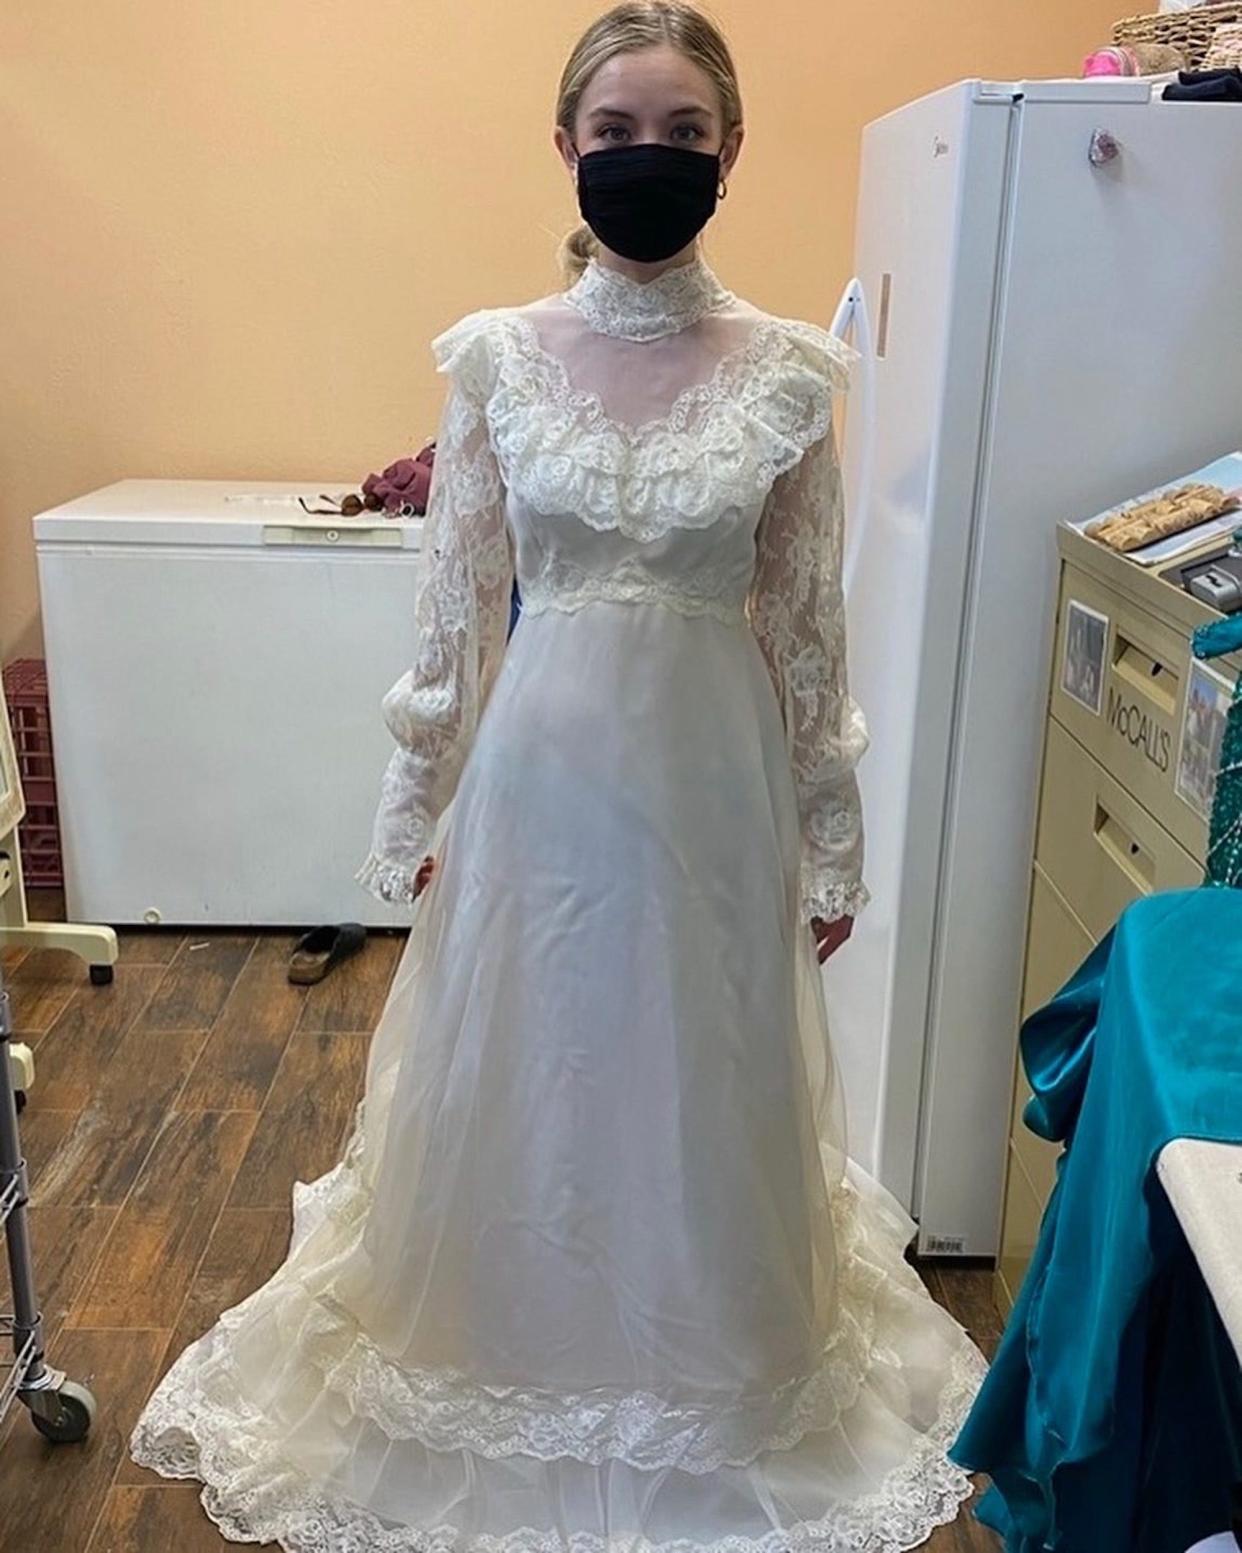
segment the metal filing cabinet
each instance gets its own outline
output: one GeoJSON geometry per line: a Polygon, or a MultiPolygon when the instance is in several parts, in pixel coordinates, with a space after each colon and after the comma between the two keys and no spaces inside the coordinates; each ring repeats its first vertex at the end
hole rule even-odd
{"type": "MultiPolygon", "coordinates": [[[[1129,903],[1144,894],[1201,883],[1207,840],[1206,804],[1202,790],[1205,761],[1193,762],[1194,733],[1183,765],[1183,731],[1192,679],[1196,700],[1220,716],[1242,662],[1236,655],[1200,665],[1189,649],[1193,630],[1220,615],[1182,590],[1177,574],[1193,553],[1157,569],[1139,566],[1063,525],[1058,532],[1060,575],[1055,648],[1051,667],[1022,997],[1023,1018],[1054,996],[1129,903]]],[[[1003,1313],[1011,1308],[1028,1265],[1055,1177],[1058,1147],[1035,1137],[1021,1122],[1030,1091],[1020,1060],[1016,1059],[995,1298],[1003,1313]]],[[[1210,718],[1192,722],[1192,731],[1211,726],[1210,718]]],[[[1219,537],[1195,553],[1220,547],[1219,537]]]]}

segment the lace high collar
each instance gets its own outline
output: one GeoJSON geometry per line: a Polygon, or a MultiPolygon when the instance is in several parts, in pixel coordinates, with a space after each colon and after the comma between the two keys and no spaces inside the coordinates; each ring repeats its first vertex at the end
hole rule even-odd
{"type": "Polygon", "coordinates": [[[582,275],[565,293],[566,299],[580,311],[589,326],[597,332],[629,340],[648,340],[679,331],[733,300],[733,294],[725,289],[703,259],[697,255],[688,263],[669,268],[651,281],[639,282],[590,258],[582,275]]]}

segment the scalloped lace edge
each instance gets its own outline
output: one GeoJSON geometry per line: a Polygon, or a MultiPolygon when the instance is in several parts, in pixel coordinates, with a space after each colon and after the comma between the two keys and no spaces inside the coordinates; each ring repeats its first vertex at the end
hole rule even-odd
{"type": "MultiPolygon", "coordinates": [[[[202,1480],[200,1500],[207,1515],[229,1541],[276,1544],[289,1553],[614,1553],[615,1541],[592,1533],[560,1534],[525,1525],[501,1535],[464,1535],[452,1526],[392,1527],[368,1510],[344,1500],[331,1499],[302,1475],[284,1466],[258,1486],[240,1486],[239,1480],[254,1480],[259,1453],[249,1453],[237,1436],[235,1417],[216,1424],[208,1414],[180,1412],[158,1422],[140,1422],[131,1441],[132,1459],[167,1478],[202,1480]]],[[[757,1537],[730,1535],[710,1541],[626,1539],[628,1553],[906,1553],[921,1546],[937,1527],[953,1521],[973,1491],[972,1474],[952,1462],[946,1453],[962,1427],[986,1370],[986,1362],[966,1337],[954,1357],[936,1423],[920,1438],[906,1460],[891,1470],[874,1493],[834,1507],[822,1518],[795,1522],[757,1537]]]]}

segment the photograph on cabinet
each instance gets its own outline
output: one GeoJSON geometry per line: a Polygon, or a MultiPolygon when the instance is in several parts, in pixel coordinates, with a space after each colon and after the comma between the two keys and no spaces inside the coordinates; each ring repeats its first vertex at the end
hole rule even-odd
{"type": "Polygon", "coordinates": [[[1068,603],[1064,654],[1062,664],[1061,687],[1065,693],[1097,716],[1101,714],[1103,693],[1105,661],[1110,623],[1107,616],[1075,600],[1068,603]]]}
{"type": "Polygon", "coordinates": [[[1206,666],[1195,662],[1191,667],[1187,690],[1176,780],[1176,792],[1206,823],[1210,815],[1225,728],[1225,720],[1234,690],[1228,681],[1206,666]]]}

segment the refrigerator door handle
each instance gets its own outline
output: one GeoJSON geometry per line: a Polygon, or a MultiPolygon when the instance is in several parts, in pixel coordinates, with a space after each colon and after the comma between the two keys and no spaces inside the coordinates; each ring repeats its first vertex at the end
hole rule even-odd
{"type": "Polygon", "coordinates": [[[843,565],[843,590],[848,595],[866,531],[874,447],[875,417],[874,393],[875,361],[874,342],[865,291],[860,279],[855,277],[846,286],[832,322],[830,332],[844,341],[853,332],[853,345],[861,354],[855,373],[856,391],[851,397],[851,413],[861,417],[863,442],[852,512],[848,514],[843,565]]]}

